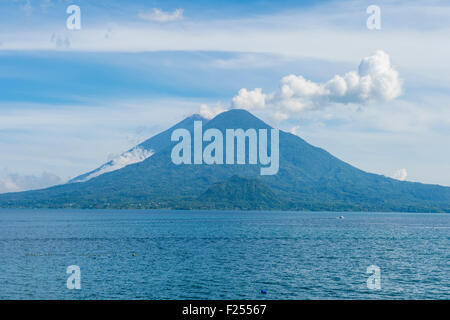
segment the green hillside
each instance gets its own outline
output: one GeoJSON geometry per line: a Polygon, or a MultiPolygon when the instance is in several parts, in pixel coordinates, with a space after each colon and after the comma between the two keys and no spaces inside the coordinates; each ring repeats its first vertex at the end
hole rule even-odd
{"type": "MultiPolygon", "coordinates": [[[[297,210],[346,211],[344,210],[369,211],[450,212],[450,188],[440,186],[400,181],[362,171],[336,158],[324,150],[313,146],[297,136],[280,131],[279,142],[280,151],[279,170],[277,174],[272,176],[260,176],[259,165],[176,165],[172,163],[170,155],[175,143],[170,141],[171,128],[165,132],[143,143],[142,146],[150,146],[156,151],[154,155],[142,162],[134,164],[113,172],[106,173],[85,182],[71,183],[40,190],[0,195],[0,207],[89,208],[144,208],[199,209],[205,208],[297,210]]],[[[209,121],[204,120],[203,129],[216,128],[225,133],[225,129],[236,128],[270,129],[271,127],[245,110],[232,110],[223,113],[209,121]]],[[[193,121],[199,117],[191,117],[176,126],[192,130],[193,121]]]]}

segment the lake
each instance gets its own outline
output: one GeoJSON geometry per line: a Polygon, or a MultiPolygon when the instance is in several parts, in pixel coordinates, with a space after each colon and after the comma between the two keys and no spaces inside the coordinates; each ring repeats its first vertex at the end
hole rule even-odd
{"type": "Polygon", "coordinates": [[[390,213],[282,212],[196,211],[82,210],[37,210],[0,209],[0,299],[381,299],[450,299],[450,214],[390,213]],[[65,284],[69,276],[65,270],[72,265],[79,266],[81,273],[81,290],[69,290],[65,284]],[[368,289],[367,280],[372,274],[365,272],[369,266],[379,267],[381,289],[368,289]]]}

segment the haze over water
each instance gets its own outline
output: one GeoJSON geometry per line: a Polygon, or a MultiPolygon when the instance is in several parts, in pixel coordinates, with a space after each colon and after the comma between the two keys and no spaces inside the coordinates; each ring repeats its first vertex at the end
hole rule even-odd
{"type": "Polygon", "coordinates": [[[66,210],[26,210],[0,209],[0,299],[334,299],[375,298],[392,299],[450,299],[450,216],[446,214],[386,213],[235,212],[202,211],[66,210]],[[69,290],[66,286],[66,267],[77,264],[81,270],[81,290],[69,290]],[[381,268],[381,290],[367,289],[367,267],[375,265],[381,268]],[[262,289],[267,290],[266,296],[260,293],[262,289]]]}

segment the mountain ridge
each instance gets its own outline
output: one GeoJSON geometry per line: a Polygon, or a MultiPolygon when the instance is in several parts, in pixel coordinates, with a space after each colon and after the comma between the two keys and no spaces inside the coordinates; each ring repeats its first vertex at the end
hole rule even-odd
{"type": "MultiPolygon", "coordinates": [[[[261,199],[267,209],[280,210],[349,211],[395,211],[450,212],[450,188],[442,186],[400,181],[376,174],[365,172],[348,164],[332,155],[325,150],[311,145],[299,137],[290,133],[279,130],[280,161],[278,174],[271,176],[259,176],[260,165],[176,165],[171,162],[170,156],[172,148],[177,142],[170,141],[170,133],[179,123],[191,132],[195,118],[185,119],[169,129],[147,140],[148,145],[159,146],[158,151],[144,161],[127,166],[115,171],[105,173],[85,182],[72,183],[39,190],[0,195],[0,207],[106,208],[179,209],[200,209],[204,207],[201,196],[215,184],[224,184],[234,175],[254,182],[249,185],[256,186],[255,179],[262,182],[268,189],[258,189],[265,195],[273,192],[277,200],[269,205],[261,199]],[[157,136],[162,137],[159,145],[154,141],[157,136]]],[[[203,123],[203,129],[216,128],[223,132],[228,128],[241,128],[270,129],[270,126],[247,111],[235,109],[219,114],[214,118],[203,123]]],[[[215,208],[238,209],[244,207],[250,210],[258,207],[257,203],[246,205],[235,200],[225,206],[211,205],[215,208]]]]}
{"type": "MultiPolygon", "coordinates": [[[[186,128],[191,126],[194,121],[208,121],[199,114],[194,114],[189,116],[168,129],[163,131],[140,143],[139,144],[123,153],[124,154],[131,152],[136,149],[139,149],[149,151],[158,152],[169,144],[170,140],[170,135],[172,131],[181,128],[186,128]]],[[[102,168],[106,166],[111,165],[113,160],[108,161],[108,162],[93,170],[78,176],[69,180],[68,183],[83,182],[87,181],[86,178],[102,169],[102,168]]]]}

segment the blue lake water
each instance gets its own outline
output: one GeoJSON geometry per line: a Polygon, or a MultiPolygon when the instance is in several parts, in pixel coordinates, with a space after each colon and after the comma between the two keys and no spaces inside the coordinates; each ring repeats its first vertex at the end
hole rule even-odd
{"type": "Polygon", "coordinates": [[[378,299],[450,299],[450,214],[372,213],[319,213],[263,212],[74,210],[16,210],[0,209],[0,299],[378,299]],[[66,286],[66,267],[77,264],[81,271],[81,290],[69,290],[66,286]],[[367,289],[367,269],[372,264],[381,269],[381,290],[367,289]],[[267,294],[261,294],[262,289],[267,290],[267,294]],[[337,219],[342,214],[346,219],[337,219]]]}

